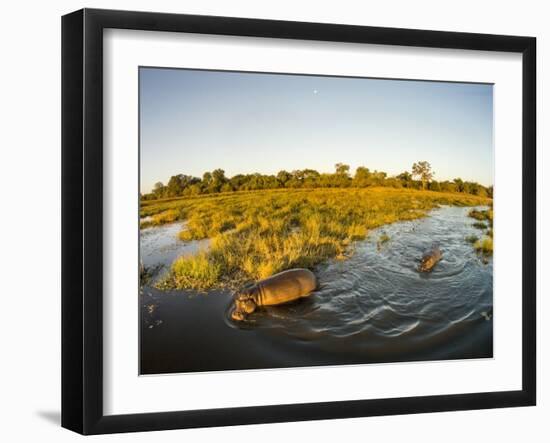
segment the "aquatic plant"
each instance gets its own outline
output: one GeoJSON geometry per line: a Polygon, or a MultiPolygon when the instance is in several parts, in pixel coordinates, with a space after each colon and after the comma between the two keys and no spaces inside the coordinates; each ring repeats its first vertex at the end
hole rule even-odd
{"type": "Polygon", "coordinates": [[[473,227],[483,230],[487,229],[486,234],[483,238],[479,239],[475,236],[468,237],[467,240],[474,245],[474,249],[484,256],[484,260],[493,253],[493,217],[492,200],[489,205],[491,209],[485,210],[481,210],[473,209],[469,211],[468,216],[477,220],[473,225],[473,227]]]}
{"type": "Polygon", "coordinates": [[[471,235],[466,237],[466,241],[469,243],[474,244],[478,241],[478,237],[474,235],[471,235]]]}
{"type": "Polygon", "coordinates": [[[378,244],[382,245],[386,243],[390,240],[390,238],[386,233],[382,233],[379,238],[378,240],[378,244]]]}
{"type": "Polygon", "coordinates": [[[488,236],[475,242],[474,245],[475,250],[483,254],[484,256],[488,256],[492,255],[493,251],[493,238],[488,236]]]}
{"type": "Polygon", "coordinates": [[[149,283],[151,276],[151,270],[141,264],[140,266],[139,273],[139,277],[140,287],[145,285],[149,283]]]}
{"type": "Polygon", "coordinates": [[[488,227],[485,223],[481,222],[476,222],[472,224],[472,226],[478,229],[482,229],[482,230],[487,228],[488,227]]]}
{"type": "Polygon", "coordinates": [[[483,210],[479,211],[481,210],[471,209],[473,210],[469,211],[468,216],[475,219],[479,221],[483,221],[487,220],[492,227],[493,217],[493,209],[483,210]]]}

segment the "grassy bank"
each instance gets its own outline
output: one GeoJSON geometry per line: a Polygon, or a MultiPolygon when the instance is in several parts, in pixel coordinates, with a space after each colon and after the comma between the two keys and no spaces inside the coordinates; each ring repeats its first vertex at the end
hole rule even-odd
{"type": "Polygon", "coordinates": [[[282,190],[231,193],[200,197],[142,202],[141,217],[151,217],[147,224],[161,224],[176,220],[185,220],[186,224],[179,237],[184,241],[211,238],[209,250],[190,256],[180,257],[173,263],[170,274],[163,284],[168,287],[205,289],[219,286],[240,284],[246,281],[261,279],[291,267],[311,267],[329,258],[344,258],[352,252],[354,241],[365,239],[371,229],[400,220],[410,220],[424,216],[426,212],[440,205],[472,206],[490,204],[490,199],[459,193],[448,193],[385,188],[373,188],[359,189],[342,189],[282,190]]]}

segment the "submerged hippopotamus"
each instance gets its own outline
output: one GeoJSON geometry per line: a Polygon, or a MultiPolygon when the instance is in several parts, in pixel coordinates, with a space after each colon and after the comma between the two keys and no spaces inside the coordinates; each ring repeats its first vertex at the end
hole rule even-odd
{"type": "Polygon", "coordinates": [[[281,304],[293,301],[307,296],[317,288],[317,281],[315,275],[308,269],[297,268],[281,272],[270,277],[248,286],[237,292],[234,296],[234,308],[231,315],[233,320],[241,321],[245,319],[247,314],[251,314],[260,306],[268,306],[281,304]]]}
{"type": "Polygon", "coordinates": [[[441,260],[442,256],[442,252],[439,247],[435,246],[427,253],[422,257],[421,263],[419,267],[419,272],[427,272],[431,271],[436,264],[441,260]]]}

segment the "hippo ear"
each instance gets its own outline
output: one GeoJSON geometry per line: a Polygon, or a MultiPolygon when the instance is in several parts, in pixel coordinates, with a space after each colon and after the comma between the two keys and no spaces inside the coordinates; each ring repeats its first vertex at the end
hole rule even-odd
{"type": "Polygon", "coordinates": [[[248,297],[253,292],[254,288],[254,283],[251,283],[244,286],[237,292],[238,294],[239,295],[243,297],[248,297]]]}

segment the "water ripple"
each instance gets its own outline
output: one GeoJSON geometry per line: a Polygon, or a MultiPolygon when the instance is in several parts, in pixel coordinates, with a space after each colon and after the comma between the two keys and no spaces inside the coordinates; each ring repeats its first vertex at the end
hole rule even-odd
{"type": "Polygon", "coordinates": [[[334,261],[318,267],[316,271],[321,286],[312,296],[297,303],[257,311],[252,317],[255,328],[281,329],[285,333],[298,339],[307,340],[322,337],[363,337],[357,343],[361,347],[372,341],[374,337],[408,339],[418,342],[460,330],[457,326],[485,318],[482,312],[492,312],[492,261],[484,265],[465,238],[480,234],[466,215],[471,208],[443,207],[433,211],[424,219],[397,223],[372,231],[368,239],[355,245],[355,254],[346,261],[334,261]],[[431,273],[419,273],[417,269],[422,255],[434,245],[439,245],[444,256],[431,273]],[[377,248],[377,238],[384,231],[391,240],[381,248],[377,248]]]}

